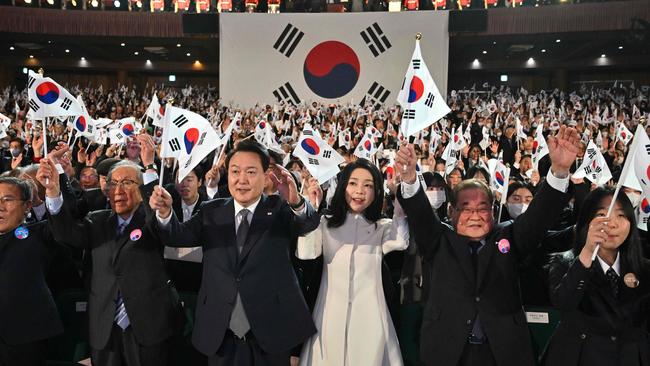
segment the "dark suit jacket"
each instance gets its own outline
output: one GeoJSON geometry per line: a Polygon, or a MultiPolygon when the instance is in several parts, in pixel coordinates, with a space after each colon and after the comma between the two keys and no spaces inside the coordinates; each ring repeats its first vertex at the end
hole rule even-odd
{"type": "Polygon", "coordinates": [[[116,236],[118,222],[117,215],[111,210],[93,211],[81,220],[74,219],[70,212],[72,204],[65,202],[59,213],[50,217],[51,229],[58,241],[80,248],[86,248],[90,253],[92,264],[88,307],[89,321],[89,338],[91,347],[101,350],[105,347],[109,339],[114,320],[118,289],[122,294],[135,339],[142,345],[152,345],[167,339],[177,331],[181,317],[177,295],[170,282],[164,268],[163,247],[154,213],[148,208],[148,203],[143,202],[134,214],[131,221],[120,236],[116,236]],[[136,229],[141,230],[142,236],[137,240],[131,240],[130,235],[136,229]]]}
{"type": "MultiPolygon", "coordinates": [[[[601,366],[621,365],[626,366],[650,366],[650,336],[647,329],[650,316],[650,264],[646,261],[641,273],[635,274],[639,281],[639,287],[630,288],[623,284],[623,277],[619,281],[619,299],[612,295],[608,281],[599,262],[595,260],[589,269],[584,267],[572,250],[558,255],[551,261],[549,275],[550,296],[554,305],[562,311],[561,321],[550,342],[546,357],[545,365],[560,366],[588,365],[601,366]]],[[[620,276],[622,277],[631,272],[622,257],[620,276]]]]}
{"type": "Polygon", "coordinates": [[[267,353],[278,353],[287,351],[302,342],[316,331],[311,315],[302,296],[290,259],[294,252],[292,246],[297,236],[307,234],[319,225],[319,216],[307,202],[306,218],[299,219],[284,200],[275,195],[267,197],[263,195],[254,213],[246,242],[240,255],[236,247],[234,208],[234,199],[219,199],[206,202],[192,219],[180,224],[174,213],[168,227],[166,244],[170,246],[190,246],[203,245],[203,277],[197,301],[196,322],[193,334],[193,343],[199,351],[209,356],[214,355],[221,345],[229,323],[237,292],[240,296],[254,335],[261,348],[267,353]]]}
{"type": "Polygon", "coordinates": [[[55,244],[52,236],[47,227],[47,222],[43,221],[27,226],[30,235],[24,239],[17,239],[13,230],[0,236],[0,338],[8,344],[14,345],[26,343],[49,338],[63,332],[63,327],[55,304],[45,279],[46,259],[55,244]]]}
{"type": "Polygon", "coordinates": [[[560,212],[571,196],[556,190],[544,183],[526,211],[515,220],[503,223],[493,229],[486,239],[485,245],[478,254],[478,275],[474,274],[468,245],[469,239],[459,235],[449,226],[441,223],[434,214],[422,189],[413,197],[404,200],[398,188],[398,197],[408,217],[411,230],[430,274],[430,279],[421,332],[421,358],[426,365],[454,366],[458,363],[468,339],[475,316],[478,312],[493,354],[499,366],[522,366],[534,364],[533,352],[525,316],[520,299],[518,277],[518,265],[542,240],[546,231],[557,217],[553,213],[560,212]],[[509,240],[511,250],[505,254],[498,251],[497,243],[503,239],[509,240]]]}

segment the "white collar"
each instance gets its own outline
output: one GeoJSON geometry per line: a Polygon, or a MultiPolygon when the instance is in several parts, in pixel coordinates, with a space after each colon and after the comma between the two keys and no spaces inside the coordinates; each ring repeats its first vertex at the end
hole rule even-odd
{"type": "Polygon", "coordinates": [[[249,210],[252,215],[255,211],[255,210],[261,199],[261,195],[256,201],[249,205],[245,207],[237,202],[237,201],[233,199],[234,205],[235,217],[237,217],[237,216],[241,210],[245,208],[249,210]]]}
{"type": "MultiPolygon", "coordinates": [[[[620,270],[620,252],[617,252],[616,260],[615,261],[613,265],[611,266],[614,270],[619,276],[621,275],[620,270]]],[[[602,269],[605,274],[610,268],[610,267],[606,262],[599,257],[601,256],[597,256],[597,258],[602,269]]]]}
{"type": "Polygon", "coordinates": [[[197,203],[199,198],[197,194],[197,197],[193,204],[186,204],[184,200],[182,199],[181,198],[182,207],[185,208],[185,207],[189,209],[190,208],[192,208],[192,210],[197,203]]]}

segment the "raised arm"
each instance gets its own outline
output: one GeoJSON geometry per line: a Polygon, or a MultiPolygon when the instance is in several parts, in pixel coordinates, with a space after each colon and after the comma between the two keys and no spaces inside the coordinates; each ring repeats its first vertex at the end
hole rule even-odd
{"type": "Polygon", "coordinates": [[[385,225],[382,240],[382,250],[384,254],[388,253],[395,250],[405,250],[409,244],[409,232],[408,223],[405,214],[398,201],[395,201],[393,218],[389,224],[385,225]]]}
{"type": "Polygon", "coordinates": [[[172,247],[194,247],[203,245],[202,235],[203,217],[203,210],[200,209],[190,220],[182,223],[177,218],[172,209],[172,198],[168,191],[156,184],[149,200],[149,206],[154,211],[162,240],[161,245],[166,245],[172,247]]]}

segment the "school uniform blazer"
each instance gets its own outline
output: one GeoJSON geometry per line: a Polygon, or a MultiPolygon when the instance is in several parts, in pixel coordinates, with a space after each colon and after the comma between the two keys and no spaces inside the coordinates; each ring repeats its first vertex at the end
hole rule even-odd
{"type": "MultiPolygon", "coordinates": [[[[75,202],[64,201],[62,208],[57,214],[51,215],[50,227],[57,241],[89,251],[92,264],[88,305],[89,325],[89,342],[93,349],[104,349],[109,339],[114,321],[118,289],[121,293],[135,338],[138,343],[147,346],[162,342],[180,330],[183,320],[177,294],[165,271],[163,255],[163,244],[159,235],[155,214],[148,206],[148,199],[144,199],[121,235],[117,235],[118,219],[113,210],[103,210],[91,212],[84,219],[76,220],[71,213],[74,209],[75,202]]],[[[142,186],[143,197],[147,197],[147,189],[142,186]]]]}
{"type": "Polygon", "coordinates": [[[321,218],[306,201],[306,214],[302,217],[297,216],[283,199],[276,195],[268,196],[263,195],[253,214],[247,238],[242,251],[239,255],[236,242],[234,203],[232,198],[208,201],[202,204],[199,212],[188,221],[181,224],[174,213],[164,232],[164,242],[169,246],[203,246],[203,275],[197,301],[196,322],[193,334],[193,343],[199,351],[209,356],[214,355],[221,345],[228,328],[237,293],[239,293],[253,333],[260,347],[267,353],[278,353],[287,351],[301,343],[316,331],[312,318],[301,292],[291,261],[291,256],[295,251],[296,238],[317,228],[321,218]]]}
{"type": "Polygon", "coordinates": [[[50,252],[56,244],[47,227],[46,220],[26,226],[29,235],[23,239],[16,238],[14,229],[10,232],[0,235],[0,338],[9,345],[16,345],[46,339],[54,336],[63,332],[63,327],[54,301],[45,279],[46,262],[50,252]]]}
{"type": "Polygon", "coordinates": [[[632,288],[625,285],[623,279],[625,275],[632,272],[622,257],[620,262],[619,297],[615,298],[604,272],[598,261],[594,261],[589,269],[584,267],[572,250],[556,256],[551,260],[549,274],[550,297],[555,307],[562,311],[561,320],[551,340],[545,356],[545,365],[570,366],[588,364],[595,366],[607,366],[614,365],[633,366],[650,365],[650,336],[648,332],[648,322],[650,318],[650,262],[645,261],[640,273],[633,273],[639,281],[638,287],[632,288]]]}
{"type": "Polygon", "coordinates": [[[515,220],[497,225],[487,236],[484,247],[478,253],[478,274],[474,274],[469,247],[469,238],[457,234],[452,227],[440,222],[432,210],[421,188],[412,198],[404,199],[399,188],[398,197],[408,218],[412,232],[430,274],[421,332],[421,358],[426,365],[447,366],[456,366],[468,341],[474,319],[478,311],[482,326],[488,339],[490,348],[499,366],[514,366],[535,365],[533,351],[525,315],[520,298],[518,275],[520,262],[538,246],[547,231],[570,198],[570,194],[561,192],[544,182],[527,210],[515,220]],[[507,242],[510,249],[503,253],[498,249],[499,241],[507,242]]]}

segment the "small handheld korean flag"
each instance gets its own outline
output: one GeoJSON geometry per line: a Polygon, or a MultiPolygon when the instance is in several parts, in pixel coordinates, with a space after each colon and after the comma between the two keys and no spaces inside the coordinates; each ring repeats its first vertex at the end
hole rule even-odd
{"type": "Polygon", "coordinates": [[[323,184],[331,178],[336,176],[340,170],[338,165],[345,161],[344,158],[323,140],[319,137],[309,125],[305,125],[297,144],[293,152],[293,156],[298,157],[306,167],[312,176],[318,180],[319,184],[323,184]]]}
{"type": "Polygon", "coordinates": [[[77,100],[82,109],[82,114],[78,116],[74,116],[72,123],[73,128],[82,136],[90,138],[94,136],[94,122],[88,113],[84,103],[80,95],[77,96],[77,100]]]}
{"type": "Polygon", "coordinates": [[[574,178],[586,178],[593,183],[600,185],[606,184],[613,177],[606,162],[600,150],[593,141],[589,141],[582,164],[573,175],[574,178]]]}
{"type": "Polygon", "coordinates": [[[643,194],[647,200],[650,200],[650,140],[643,127],[639,124],[635,133],[635,139],[639,140],[636,146],[636,150],[634,153],[634,168],[635,174],[642,188],[643,194]]]}
{"type": "Polygon", "coordinates": [[[260,120],[257,124],[254,131],[254,138],[261,144],[265,145],[266,139],[266,129],[271,127],[270,126],[268,122],[264,120],[260,120]]]}
{"type": "Polygon", "coordinates": [[[400,91],[397,97],[397,101],[404,110],[401,123],[400,128],[404,136],[411,136],[421,130],[425,129],[430,125],[446,115],[451,111],[438,89],[423,59],[421,54],[419,41],[421,36],[417,34],[415,48],[400,91]]]}
{"type": "Polygon", "coordinates": [[[545,139],[543,135],[543,124],[539,124],[536,129],[535,136],[533,142],[533,153],[532,158],[533,168],[537,171],[539,163],[543,157],[549,153],[548,146],[545,139]]]}
{"type": "Polygon", "coordinates": [[[141,124],[137,123],[134,117],[127,117],[116,121],[116,122],[110,130],[109,128],[109,136],[112,143],[126,143],[127,139],[130,138],[135,137],[135,135],[139,134],[142,128],[141,124]]]}
{"type": "Polygon", "coordinates": [[[459,151],[463,149],[467,144],[467,143],[462,133],[462,129],[459,125],[459,127],[457,130],[454,128],[452,128],[452,131],[450,144],[452,149],[456,151],[459,151]]]}
{"type": "Polygon", "coordinates": [[[346,128],[346,129],[338,133],[338,144],[340,147],[344,147],[348,150],[350,149],[351,145],[351,134],[349,128],[346,128]]]}
{"type": "Polygon", "coordinates": [[[431,154],[435,154],[436,150],[437,150],[438,144],[442,137],[438,134],[437,130],[436,132],[433,126],[431,128],[429,144],[429,153],[431,154]]]}
{"type": "Polygon", "coordinates": [[[616,139],[622,141],[627,146],[632,139],[633,135],[622,122],[620,122],[617,127],[616,132],[616,139]]]}
{"type": "Polygon", "coordinates": [[[153,125],[159,127],[163,127],[163,120],[165,112],[165,106],[161,105],[156,94],[154,93],[152,100],[145,114],[153,120],[153,125]]]}
{"type": "Polygon", "coordinates": [[[30,70],[28,78],[28,86],[29,108],[32,118],[37,119],[41,119],[47,117],[72,116],[78,116],[82,114],[82,109],[75,97],[64,88],[50,78],[44,77],[30,70]]]}
{"type": "Polygon", "coordinates": [[[0,129],[1,127],[4,131],[5,130],[9,127],[11,123],[11,119],[1,113],[0,114],[0,129]]]}
{"type": "Polygon", "coordinates": [[[354,155],[360,158],[363,158],[372,161],[374,160],[372,158],[376,152],[376,148],[372,140],[373,140],[371,134],[365,133],[363,137],[355,149],[354,155]]]}
{"type": "Polygon", "coordinates": [[[451,172],[456,166],[458,159],[460,153],[452,148],[452,144],[450,141],[446,146],[441,157],[445,162],[445,174],[447,175],[451,173],[451,172]]]}

